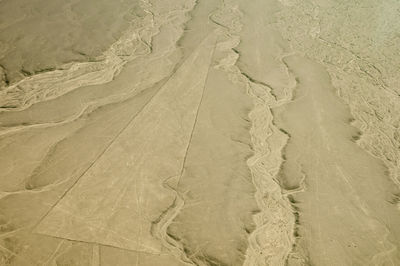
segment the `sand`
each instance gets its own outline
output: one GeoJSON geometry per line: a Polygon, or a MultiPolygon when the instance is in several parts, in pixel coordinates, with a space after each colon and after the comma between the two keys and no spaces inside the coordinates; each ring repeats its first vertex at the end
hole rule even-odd
{"type": "Polygon", "coordinates": [[[67,1],[18,1],[1,0],[0,8],[0,265],[138,265],[142,266],[209,265],[400,265],[400,145],[399,36],[399,3],[395,1],[333,1],[261,0],[247,1],[125,0],[116,2],[79,0],[67,1]]]}

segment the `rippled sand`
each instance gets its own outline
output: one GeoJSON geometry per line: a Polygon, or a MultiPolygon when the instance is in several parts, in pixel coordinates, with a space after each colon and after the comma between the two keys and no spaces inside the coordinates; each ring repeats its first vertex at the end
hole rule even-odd
{"type": "Polygon", "coordinates": [[[222,1],[200,0],[47,1],[0,0],[0,265],[142,265],[147,266],[204,265],[400,265],[400,75],[398,71],[400,64],[400,4],[396,1],[374,1],[226,0],[222,1]]]}

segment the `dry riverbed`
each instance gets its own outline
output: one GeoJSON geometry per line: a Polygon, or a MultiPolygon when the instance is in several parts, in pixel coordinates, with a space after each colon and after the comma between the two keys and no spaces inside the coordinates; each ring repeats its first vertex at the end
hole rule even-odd
{"type": "Polygon", "coordinates": [[[398,1],[234,0],[148,0],[94,1],[90,0],[52,1],[0,0],[0,265],[105,265],[121,266],[230,265],[262,266],[267,265],[400,265],[400,49],[400,5],[398,1]]]}

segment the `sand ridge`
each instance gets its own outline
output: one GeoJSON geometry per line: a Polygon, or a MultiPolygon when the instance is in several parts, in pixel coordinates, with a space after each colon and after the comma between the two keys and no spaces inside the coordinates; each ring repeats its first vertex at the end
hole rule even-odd
{"type": "MultiPolygon", "coordinates": [[[[0,183],[0,265],[243,265],[252,266],[275,265],[397,265],[399,261],[399,136],[397,52],[395,32],[398,28],[396,2],[354,2],[278,0],[166,1],[156,0],[122,1],[111,8],[101,1],[87,13],[88,21],[81,23],[75,7],[87,8],[90,0],[75,0],[63,5],[49,5],[54,10],[40,9],[40,2],[31,2],[32,9],[21,7],[18,12],[28,12],[18,20],[1,21],[2,30],[19,25],[22,33],[28,20],[33,25],[55,14],[64,14],[83,30],[97,19],[99,32],[108,29],[115,41],[111,43],[106,34],[90,53],[72,58],[69,49],[65,54],[48,46],[48,55],[57,54],[50,68],[35,69],[34,63],[22,68],[26,76],[11,75],[10,63],[0,65],[0,183]],[[116,14],[125,20],[106,24],[116,14]],[[375,9],[386,16],[369,18],[375,9]],[[67,62],[56,61],[65,55],[67,62]]],[[[74,41],[71,34],[71,41],[84,50],[89,43],[86,36],[74,41]]],[[[0,58],[13,55],[5,43],[0,43],[0,58]]],[[[34,39],[29,53],[40,43],[34,39]]],[[[14,56],[17,70],[21,68],[19,59],[14,56]]]]}

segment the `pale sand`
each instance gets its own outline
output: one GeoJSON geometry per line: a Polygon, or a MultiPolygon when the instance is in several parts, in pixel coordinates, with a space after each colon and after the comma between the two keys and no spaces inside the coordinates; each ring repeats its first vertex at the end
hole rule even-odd
{"type": "Polygon", "coordinates": [[[145,0],[112,2],[108,1],[19,1],[1,0],[0,5],[0,205],[0,265],[142,265],[146,266],[205,265],[400,265],[400,225],[400,154],[399,45],[399,3],[368,1],[356,2],[282,0],[226,1],[145,0]]]}
{"type": "Polygon", "coordinates": [[[140,1],[130,1],[126,0],[120,1],[118,5],[105,0],[97,1],[63,1],[17,0],[15,1],[0,1],[0,63],[7,77],[7,82],[14,83],[27,76],[57,68],[60,64],[72,61],[79,61],[83,62],[94,59],[116,41],[135,19],[138,16],[145,16],[139,5],[140,1]]]}

